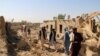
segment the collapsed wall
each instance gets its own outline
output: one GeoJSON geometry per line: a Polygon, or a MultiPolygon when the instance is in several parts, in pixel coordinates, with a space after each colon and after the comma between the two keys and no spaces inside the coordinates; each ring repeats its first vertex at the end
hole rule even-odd
{"type": "Polygon", "coordinates": [[[5,25],[5,21],[3,16],[0,16],[0,56],[7,56],[7,52],[6,43],[6,36],[5,25]]]}

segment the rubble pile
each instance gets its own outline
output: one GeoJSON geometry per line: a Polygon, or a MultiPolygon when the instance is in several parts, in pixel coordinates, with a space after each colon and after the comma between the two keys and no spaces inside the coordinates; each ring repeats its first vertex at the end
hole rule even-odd
{"type": "MultiPolygon", "coordinates": [[[[20,29],[21,26],[17,26],[19,27],[16,29],[16,27],[12,29],[10,29],[11,25],[10,24],[6,24],[6,22],[5,22],[3,17],[1,15],[0,20],[0,56],[62,56],[64,55],[63,44],[63,39],[61,39],[57,38],[57,49],[59,49],[55,52],[56,51],[52,48],[48,48],[49,42],[45,43],[44,48],[45,46],[45,50],[39,49],[41,48],[40,43],[39,39],[38,41],[38,36],[39,32],[38,34],[40,28],[40,24],[36,23],[38,24],[33,24],[33,27],[31,29],[31,34],[29,35],[26,34],[28,33],[23,32],[20,30],[18,30],[19,29],[20,29]],[[15,32],[14,30],[14,29],[17,30],[15,32]]],[[[100,54],[100,25],[95,25],[94,20],[93,22],[93,18],[97,15],[100,15],[100,12],[95,12],[89,15],[83,16],[85,17],[79,16],[78,16],[76,20],[73,22],[77,24],[75,25],[79,27],[76,28],[78,28],[78,32],[82,33],[82,34],[84,38],[84,42],[83,40],[82,47],[80,53],[81,56],[99,56],[100,54]]],[[[70,21],[69,23],[71,24],[70,21]]]]}

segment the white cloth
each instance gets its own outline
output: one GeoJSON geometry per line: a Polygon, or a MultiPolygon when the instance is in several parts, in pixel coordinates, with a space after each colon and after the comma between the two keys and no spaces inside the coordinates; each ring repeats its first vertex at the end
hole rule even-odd
{"type": "Polygon", "coordinates": [[[70,39],[70,41],[74,41],[74,33],[72,31],[69,35],[70,39]]]}
{"type": "Polygon", "coordinates": [[[74,33],[72,31],[69,35],[70,38],[70,42],[69,51],[71,51],[72,41],[74,41],[74,33]]]}

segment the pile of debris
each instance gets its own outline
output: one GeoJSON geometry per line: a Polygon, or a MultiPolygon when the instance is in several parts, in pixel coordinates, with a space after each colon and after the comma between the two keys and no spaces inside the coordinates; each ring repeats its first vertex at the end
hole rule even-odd
{"type": "MultiPolygon", "coordinates": [[[[84,40],[85,41],[83,45],[85,46],[81,49],[84,49],[83,54],[82,52],[81,52],[83,56],[93,56],[94,55],[95,56],[99,56],[100,54],[100,29],[98,24],[98,26],[95,24],[94,17],[98,15],[100,15],[100,12],[95,12],[91,14],[84,17],[79,17],[79,24],[78,31],[82,33],[83,34],[84,40]],[[97,27],[96,28],[96,26],[97,26],[97,27]],[[84,48],[84,47],[85,47],[86,48],[84,48]],[[85,54],[86,55],[84,55],[84,54],[85,54]]],[[[99,20],[99,22],[100,22],[100,21],[99,20]]]]}
{"type": "MultiPolygon", "coordinates": [[[[10,24],[5,22],[3,17],[1,15],[0,20],[0,56],[62,56],[64,53],[63,49],[62,51],[63,47],[63,41],[62,39],[58,39],[56,40],[60,43],[57,43],[58,47],[60,48],[57,48],[61,50],[59,52],[59,50],[56,52],[55,53],[53,49],[48,49],[48,45],[49,45],[48,43],[44,44],[46,45],[45,48],[47,50],[43,50],[39,48],[41,47],[38,40],[38,36],[39,26],[41,24],[32,24],[37,27],[32,27],[31,30],[31,35],[27,35],[27,33],[24,33],[18,30],[18,32],[15,31],[11,29],[11,25],[10,24]]],[[[77,21],[76,23],[78,27],[78,32],[82,33],[84,38],[84,42],[82,44],[82,48],[80,52],[80,55],[83,56],[99,56],[100,54],[100,25],[96,25],[93,18],[98,15],[100,15],[100,12],[95,12],[89,15],[85,15],[84,17],[80,16],[77,17],[76,21],[77,21]]]]}

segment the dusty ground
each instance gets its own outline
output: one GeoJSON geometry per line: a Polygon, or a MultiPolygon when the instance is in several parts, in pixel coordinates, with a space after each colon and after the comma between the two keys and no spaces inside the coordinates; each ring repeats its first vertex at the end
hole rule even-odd
{"type": "Polygon", "coordinates": [[[32,30],[31,35],[28,35],[26,38],[26,34],[21,32],[19,29],[18,33],[21,35],[23,35],[22,39],[23,38],[27,40],[25,41],[27,41],[31,48],[29,51],[22,51],[24,50],[17,51],[17,56],[64,56],[63,44],[62,46],[63,43],[62,40],[58,40],[57,43],[57,51],[55,51],[55,50],[52,45],[51,48],[48,48],[48,44],[49,46],[48,41],[47,39],[46,44],[44,44],[44,48],[46,49],[43,50],[39,48],[41,47],[39,41],[37,40],[38,38],[38,30],[32,30]]]}
{"type": "MultiPolygon", "coordinates": [[[[63,39],[57,39],[57,46],[56,44],[57,48],[56,46],[57,50],[55,53],[55,50],[52,45],[51,48],[48,48],[49,42],[48,44],[48,39],[44,45],[44,48],[46,49],[42,50],[40,44],[40,43],[38,39],[38,30],[34,29],[36,30],[32,29],[30,30],[32,30],[31,35],[27,35],[27,33],[24,33],[19,30],[18,32],[19,33],[17,34],[22,36],[21,39],[26,41],[30,47],[30,50],[24,51],[26,50],[15,50],[16,52],[16,56],[65,56],[64,51],[63,43],[63,39]]],[[[88,43],[83,42],[84,47],[83,45],[82,48],[83,49],[79,52],[83,55],[81,56],[91,56],[97,52],[90,51],[92,50],[86,48],[85,46],[87,46],[85,44],[91,45],[92,43],[92,45],[98,43],[94,41],[96,39],[93,39],[93,42],[92,40],[87,42],[88,43]],[[85,49],[87,49],[87,53],[86,50],[85,49]],[[87,55],[85,55],[86,52],[87,55]]],[[[22,46],[25,44],[22,43],[18,45],[20,46],[19,47],[22,45],[22,46]]],[[[94,55],[97,56],[99,55],[94,55]]],[[[27,46],[27,45],[26,44],[26,46],[27,46]]]]}

